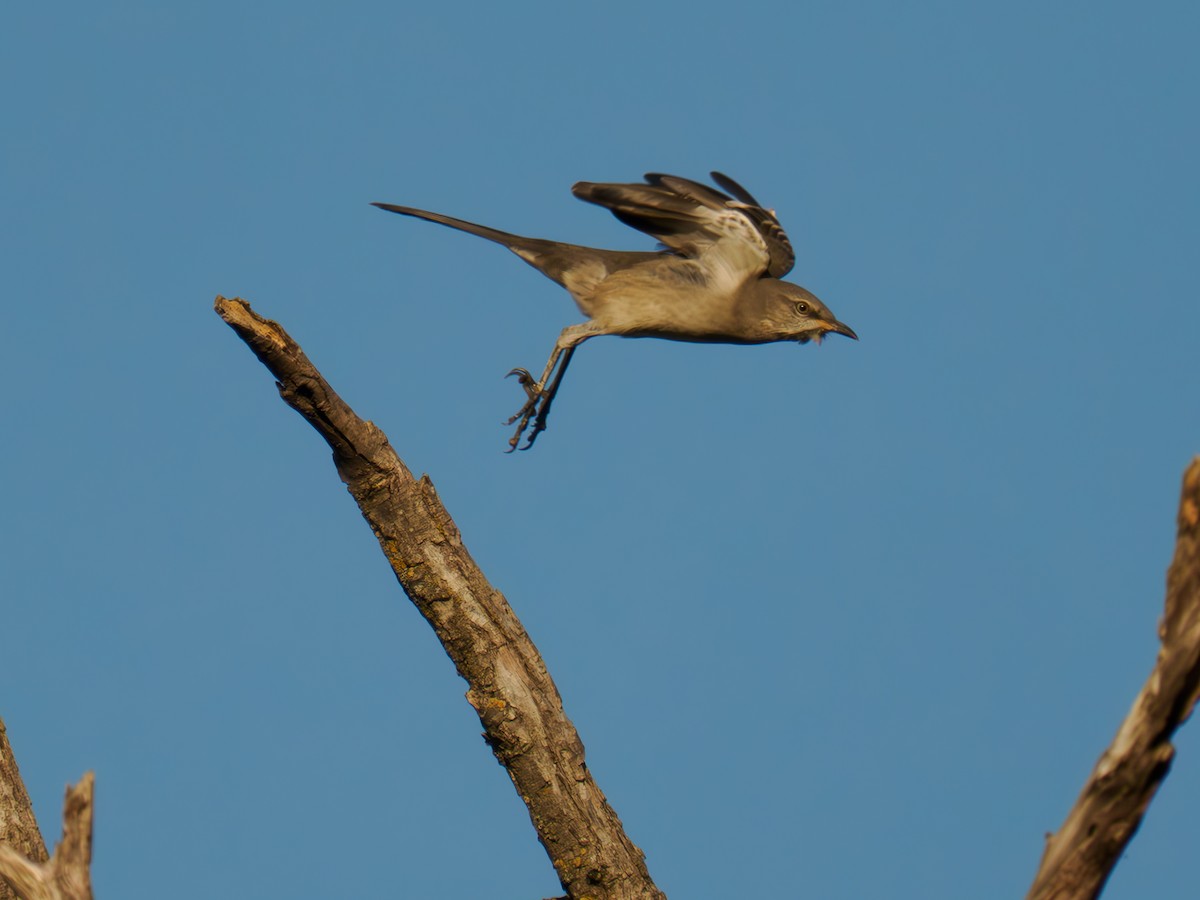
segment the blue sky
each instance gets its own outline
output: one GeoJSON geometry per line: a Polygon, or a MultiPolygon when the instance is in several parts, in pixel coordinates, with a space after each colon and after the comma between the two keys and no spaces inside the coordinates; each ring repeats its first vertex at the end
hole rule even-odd
{"type": "MultiPolygon", "coordinates": [[[[553,672],[600,783],[669,896],[934,897],[1020,897],[1042,852],[1152,665],[1181,470],[1200,447],[1195,400],[1199,14],[1193,4],[415,4],[26,4],[7,11],[0,60],[7,95],[1,176],[7,305],[0,341],[9,438],[0,443],[6,654],[0,708],[46,834],[56,837],[63,784],[96,769],[98,896],[544,897],[558,886],[512,786],[483,743],[461,681],[397,585],[315,434],[280,402],[268,374],[210,310],[215,294],[240,295],[291,331],[345,399],[384,430],[412,469],[430,474],[476,559],[517,610],[553,672]],[[500,248],[443,228],[374,211],[370,200],[426,207],[522,234],[638,250],[652,242],[569,195],[574,180],[636,180],[647,170],[699,177],[725,170],[778,212],[799,253],[794,275],[862,336],[816,346],[712,347],[603,338],[579,349],[546,432],[530,454],[502,454],[520,393],[505,371],[542,365],[560,328],[580,319],[566,294],[500,248]]],[[[1105,896],[1187,896],[1193,893],[1200,749],[1189,725],[1175,767],[1105,896]]]]}

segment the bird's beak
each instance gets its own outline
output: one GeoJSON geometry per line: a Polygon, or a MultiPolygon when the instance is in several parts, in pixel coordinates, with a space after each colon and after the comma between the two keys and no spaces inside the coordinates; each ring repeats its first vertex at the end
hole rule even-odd
{"type": "Polygon", "coordinates": [[[835,333],[843,335],[854,340],[858,340],[858,337],[854,330],[840,321],[835,320],[827,324],[826,329],[827,333],[835,333]]]}

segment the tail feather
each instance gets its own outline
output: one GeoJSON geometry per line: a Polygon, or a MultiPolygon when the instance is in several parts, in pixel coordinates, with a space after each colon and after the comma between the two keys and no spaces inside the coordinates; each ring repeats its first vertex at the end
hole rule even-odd
{"type": "Polygon", "coordinates": [[[587,280],[593,282],[613,271],[654,258],[659,254],[647,252],[602,250],[547,240],[520,236],[437,213],[403,206],[375,202],[371,204],[383,210],[427,220],[493,241],[506,247],[526,262],[554,281],[573,291],[572,285],[566,282],[572,274],[585,270],[589,273],[587,280]]]}
{"type": "Polygon", "coordinates": [[[502,244],[511,248],[531,240],[495,229],[429,211],[397,205],[376,202],[371,205],[387,211],[423,219],[456,229],[502,244]]]}

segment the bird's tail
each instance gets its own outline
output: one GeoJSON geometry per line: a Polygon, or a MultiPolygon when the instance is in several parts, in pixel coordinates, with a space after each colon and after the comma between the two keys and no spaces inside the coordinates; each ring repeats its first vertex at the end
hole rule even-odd
{"type": "Polygon", "coordinates": [[[555,248],[570,247],[550,241],[524,237],[434,212],[402,206],[377,202],[370,204],[387,211],[423,219],[472,234],[505,246],[524,260],[554,280],[562,283],[563,271],[569,260],[553,253],[555,248]]]}
{"type": "Polygon", "coordinates": [[[532,240],[495,229],[447,216],[442,214],[404,206],[376,202],[371,205],[387,211],[423,219],[454,228],[510,247],[532,240]]]}
{"type": "Polygon", "coordinates": [[[567,284],[568,278],[575,284],[577,280],[569,276],[587,272],[586,281],[596,281],[612,271],[656,257],[656,253],[603,250],[541,239],[520,236],[437,213],[409,207],[376,202],[371,205],[387,211],[423,219],[472,234],[505,246],[526,262],[553,280],[574,292],[573,284],[567,284]]]}

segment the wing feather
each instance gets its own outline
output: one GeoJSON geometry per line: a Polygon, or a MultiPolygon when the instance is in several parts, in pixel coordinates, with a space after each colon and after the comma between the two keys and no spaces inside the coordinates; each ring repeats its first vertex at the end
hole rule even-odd
{"type": "Polygon", "coordinates": [[[747,277],[759,277],[765,274],[778,278],[789,272],[794,263],[794,252],[785,232],[773,212],[763,207],[735,181],[719,173],[713,173],[713,180],[733,196],[689,179],[658,173],[648,173],[644,184],[578,182],[572,189],[576,197],[609,209],[621,222],[656,238],[669,248],[689,258],[700,259],[707,254],[719,254],[720,258],[711,260],[721,269],[747,277]]]}
{"type": "Polygon", "coordinates": [[[752,206],[759,207],[763,207],[753,196],[738,183],[731,178],[713,170],[710,175],[715,183],[739,200],[752,206]]]}

